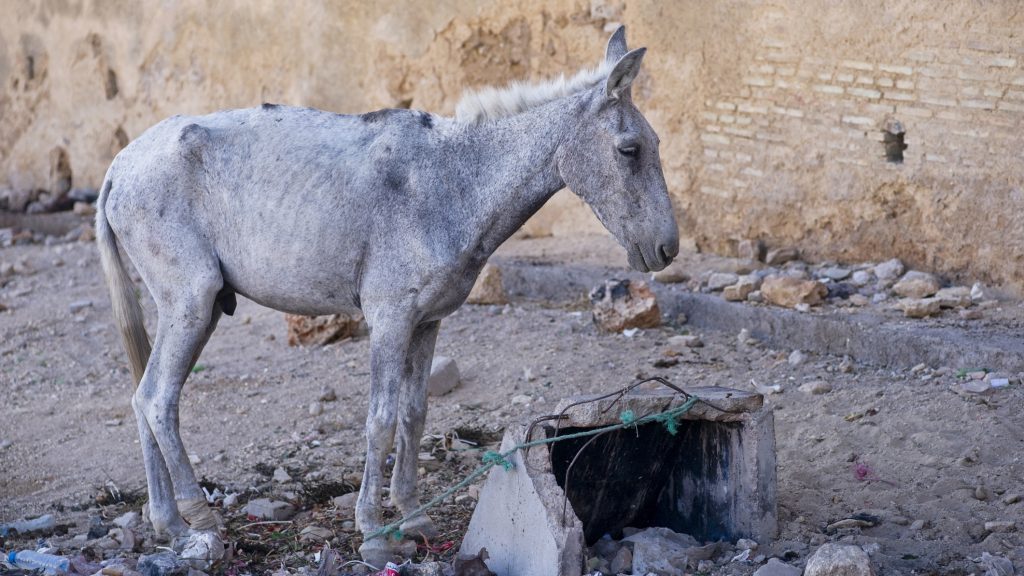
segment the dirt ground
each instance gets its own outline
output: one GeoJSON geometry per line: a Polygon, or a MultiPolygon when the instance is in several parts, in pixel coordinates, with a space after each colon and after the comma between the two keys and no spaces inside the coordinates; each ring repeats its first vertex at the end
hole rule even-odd
{"type": "MultiPolygon", "coordinates": [[[[819,544],[829,541],[879,545],[871,560],[880,574],[963,574],[983,572],[976,560],[985,551],[1024,566],[1024,409],[1024,390],[1018,382],[983,396],[962,392],[960,367],[880,369],[839,358],[810,354],[797,366],[788,361],[791,350],[772,350],[758,343],[741,343],[733,333],[703,333],[704,347],[684,349],[677,365],[656,369],[655,362],[665,357],[667,337],[689,331],[685,324],[643,331],[632,337],[599,333],[584,308],[517,303],[506,306],[465,306],[443,324],[436,353],[457,359],[463,383],[449,394],[432,400],[423,450],[434,456],[423,460],[421,491],[425,497],[435,495],[479,464],[479,449],[447,453],[436,438],[457,429],[462,436],[495,443],[502,427],[546,413],[565,395],[614,390],[642,376],[663,376],[682,386],[716,385],[750,389],[752,382],[781,385],[784,392],[766,397],[775,410],[778,458],[780,536],[758,551],[800,567],[819,544]],[[828,530],[828,525],[862,512],[878,519],[877,526],[828,530]],[[823,395],[800,392],[799,385],[824,380],[832,389],[823,395]],[[1017,521],[1014,531],[989,533],[986,521],[1017,521]]],[[[10,308],[0,315],[0,388],[6,395],[0,410],[0,522],[52,511],[67,532],[50,540],[69,554],[88,546],[83,539],[93,515],[107,520],[127,510],[140,510],[146,480],[129,400],[132,387],[100,275],[98,256],[91,242],[21,245],[0,250],[0,261],[17,264],[14,276],[0,280],[0,303],[10,308]]],[[[361,469],[368,377],[368,341],[364,338],[317,348],[288,348],[282,314],[241,299],[235,316],[223,318],[185,389],[181,404],[182,436],[206,485],[242,494],[241,502],[256,494],[294,499],[302,510],[292,527],[315,523],[334,531],[334,547],[350,558],[357,543],[350,511],[333,508],[328,498],[353,489],[338,482],[361,469]],[[337,394],[317,416],[310,409],[328,388],[337,394]],[[284,467],[295,481],[282,484],[269,479],[276,467],[284,467]]],[[[238,542],[250,541],[248,563],[221,568],[225,573],[316,566],[311,554],[321,548],[284,529],[274,532],[285,548],[254,543],[274,527],[241,527],[245,516],[236,508],[226,511],[238,542]]],[[[416,556],[450,559],[475,503],[471,496],[446,501],[435,515],[445,531],[443,541],[416,556]]],[[[758,564],[731,561],[725,553],[713,572],[749,575],[758,564]]],[[[138,549],[150,553],[155,543],[146,539],[138,549]]]]}

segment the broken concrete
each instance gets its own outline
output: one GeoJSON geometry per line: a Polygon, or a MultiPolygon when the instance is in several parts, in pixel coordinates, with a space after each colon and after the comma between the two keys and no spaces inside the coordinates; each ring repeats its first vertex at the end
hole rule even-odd
{"type": "MultiPolygon", "coordinates": [[[[461,549],[466,553],[486,546],[491,555],[487,565],[499,576],[581,575],[584,547],[607,533],[618,538],[625,528],[664,527],[705,541],[751,539],[769,543],[777,534],[774,420],[759,394],[723,388],[694,388],[687,391],[702,399],[671,427],[650,423],[593,437],[574,438],[530,450],[525,464],[521,451],[515,454],[513,470],[494,469],[485,484],[461,549]]],[[[686,397],[670,391],[636,390],[617,399],[580,396],[563,400],[554,412],[562,415],[558,428],[546,426],[542,432],[549,437],[621,423],[622,415],[630,411],[637,419],[682,405],[686,397]]],[[[508,429],[501,447],[504,452],[526,440],[525,426],[508,429]]]]}

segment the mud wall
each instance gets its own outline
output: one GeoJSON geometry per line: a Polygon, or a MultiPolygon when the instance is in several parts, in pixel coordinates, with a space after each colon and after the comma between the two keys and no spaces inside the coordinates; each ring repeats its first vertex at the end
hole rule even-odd
{"type": "MultiPolygon", "coordinates": [[[[273,102],[313,106],[346,113],[404,105],[450,115],[464,87],[552,75],[596,62],[612,25],[627,23],[631,45],[651,48],[634,95],[661,136],[666,176],[680,211],[682,234],[702,249],[729,253],[741,239],[761,238],[771,245],[796,245],[812,259],[865,260],[899,256],[913,265],[1024,289],[1020,247],[1024,242],[1020,123],[1024,109],[1024,19],[1014,1],[925,3],[897,0],[851,3],[811,0],[617,3],[613,0],[391,2],[380,6],[362,2],[231,0],[210,3],[202,0],[0,0],[0,176],[1,202],[24,205],[39,192],[60,187],[69,170],[74,187],[97,187],[110,160],[127,141],[164,116],[273,102]]],[[[528,234],[570,234],[601,229],[591,214],[570,194],[562,193],[525,228],[528,234]]]]}

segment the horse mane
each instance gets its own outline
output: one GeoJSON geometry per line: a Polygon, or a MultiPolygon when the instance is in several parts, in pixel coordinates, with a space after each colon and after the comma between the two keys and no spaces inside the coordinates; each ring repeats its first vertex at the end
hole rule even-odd
{"type": "Polygon", "coordinates": [[[456,120],[465,123],[480,123],[487,120],[514,115],[549,102],[590,88],[607,78],[614,63],[604,62],[598,66],[581,70],[574,75],[568,78],[563,74],[555,78],[533,83],[514,81],[502,88],[486,87],[465,91],[456,107],[456,120]]]}

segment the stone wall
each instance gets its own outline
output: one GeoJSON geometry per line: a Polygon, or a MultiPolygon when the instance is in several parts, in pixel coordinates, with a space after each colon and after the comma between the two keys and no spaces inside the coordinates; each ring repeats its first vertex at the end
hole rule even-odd
{"type": "MultiPolygon", "coordinates": [[[[97,187],[110,160],[125,143],[165,116],[276,102],[350,112],[405,105],[450,115],[464,87],[553,75],[597,62],[611,26],[627,23],[631,45],[651,48],[634,96],[660,134],[667,181],[680,209],[682,234],[702,249],[730,253],[741,239],[761,238],[771,245],[796,245],[812,259],[867,260],[899,256],[913,266],[1024,288],[1020,247],[1024,242],[1024,197],[1018,147],[1024,98],[1024,20],[1013,1],[925,3],[901,0],[840,3],[823,0],[729,0],[675,3],[605,0],[392,2],[385,4],[312,0],[286,4],[269,0],[0,0],[0,187],[14,190],[14,200],[25,200],[31,191],[58,188],[69,167],[74,187],[97,187]],[[893,157],[903,136],[902,164],[887,160],[884,129],[889,129],[893,157]]],[[[526,227],[527,234],[565,234],[601,230],[595,219],[573,195],[563,192],[526,227]]]]}

